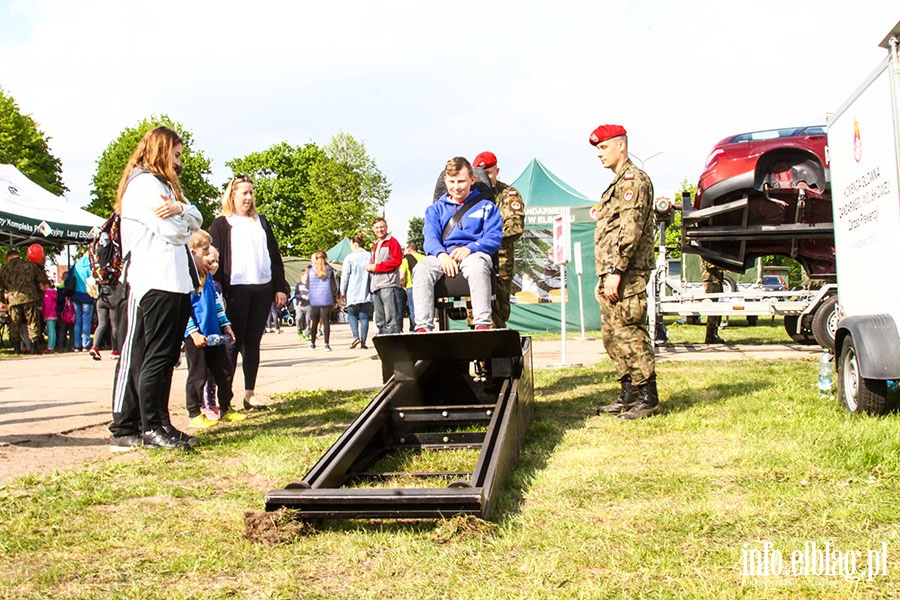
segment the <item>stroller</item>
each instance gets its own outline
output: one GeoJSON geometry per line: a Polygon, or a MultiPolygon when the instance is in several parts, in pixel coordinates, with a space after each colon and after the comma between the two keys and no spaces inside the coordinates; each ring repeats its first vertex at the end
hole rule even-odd
{"type": "Polygon", "coordinates": [[[279,318],[282,324],[292,327],[296,326],[296,318],[295,309],[293,302],[289,301],[279,309],[279,318]]]}

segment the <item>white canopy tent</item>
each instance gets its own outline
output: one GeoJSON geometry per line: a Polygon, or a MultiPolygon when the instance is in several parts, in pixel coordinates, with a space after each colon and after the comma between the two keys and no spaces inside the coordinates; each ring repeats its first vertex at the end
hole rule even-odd
{"type": "Polygon", "coordinates": [[[35,242],[57,246],[68,244],[87,244],[91,238],[91,231],[103,223],[102,218],[69,203],[63,198],[55,195],[30,180],[12,165],[0,164],[0,244],[12,246],[35,242]]]}

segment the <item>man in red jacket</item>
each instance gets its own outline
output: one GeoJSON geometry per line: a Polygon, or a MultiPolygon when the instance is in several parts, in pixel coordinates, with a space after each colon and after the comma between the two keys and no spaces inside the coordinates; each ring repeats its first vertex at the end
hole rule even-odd
{"type": "Polygon", "coordinates": [[[402,290],[401,286],[399,268],[403,258],[401,247],[398,241],[389,235],[387,224],[384,218],[378,217],[373,223],[373,231],[377,239],[373,249],[370,261],[366,268],[368,272],[372,274],[370,283],[374,307],[375,320],[380,334],[391,334],[400,333],[402,316],[398,314],[398,307],[397,296],[402,290]]]}

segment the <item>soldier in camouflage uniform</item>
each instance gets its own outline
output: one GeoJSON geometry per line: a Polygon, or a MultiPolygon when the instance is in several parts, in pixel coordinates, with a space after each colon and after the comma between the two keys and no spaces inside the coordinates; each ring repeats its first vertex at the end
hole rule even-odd
{"type": "Polygon", "coordinates": [[[521,236],[524,230],[524,202],[518,190],[498,180],[499,169],[496,156],[491,152],[482,152],[474,159],[473,166],[484,168],[491,182],[494,193],[493,201],[499,208],[502,220],[503,240],[497,255],[498,265],[498,287],[492,310],[492,322],[494,328],[505,328],[510,314],[510,297],[515,268],[514,244],[521,236]]]}
{"type": "MultiPolygon", "coordinates": [[[[701,258],[701,272],[705,293],[721,293],[723,290],[723,277],[722,270],[718,267],[701,258]]],[[[721,322],[721,316],[715,316],[711,315],[707,317],[705,343],[708,344],[722,344],[726,342],[718,335],[718,329],[721,322]]]]}
{"type": "Polygon", "coordinates": [[[636,167],[628,158],[626,130],[618,125],[601,125],[590,135],[590,143],[596,147],[603,166],[614,171],[614,179],[603,194],[597,213],[597,225],[595,235],[595,253],[596,269],[600,279],[596,292],[601,308],[603,344],[615,366],[621,387],[620,397],[610,405],[597,409],[597,413],[618,414],[621,419],[636,419],[651,416],[659,411],[653,347],[647,327],[647,285],[651,271],[655,266],[653,191],[652,183],[646,173],[636,167]]]}
{"type": "Polygon", "coordinates": [[[26,351],[32,353],[37,351],[35,342],[39,339],[42,320],[40,310],[43,294],[42,285],[45,289],[49,285],[49,281],[41,268],[36,264],[21,258],[14,248],[7,253],[7,262],[0,271],[0,294],[4,295],[9,306],[10,330],[9,338],[15,353],[21,353],[22,347],[20,330],[23,325],[27,324],[28,336],[24,339],[26,351]]]}

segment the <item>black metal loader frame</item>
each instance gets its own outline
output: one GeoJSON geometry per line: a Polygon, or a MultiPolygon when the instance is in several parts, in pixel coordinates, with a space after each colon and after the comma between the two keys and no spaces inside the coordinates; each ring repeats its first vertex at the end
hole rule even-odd
{"type": "Polygon", "coordinates": [[[469,514],[489,520],[496,507],[498,495],[513,468],[534,408],[531,339],[513,330],[485,330],[386,335],[373,338],[383,364],[384,387],[302,480],[266,494],[266,511],[272,511],[284,507],[299,510],[300,518],[310,520],[333,518],[438,518],[469,514]],[[481,448],[472,471],[436,472],[385,472],[372,469],[394,452],[481,448]],[[444,487],[351,487],[366,482],[388,482],[401,476],[451,482],[444,487]]]}

